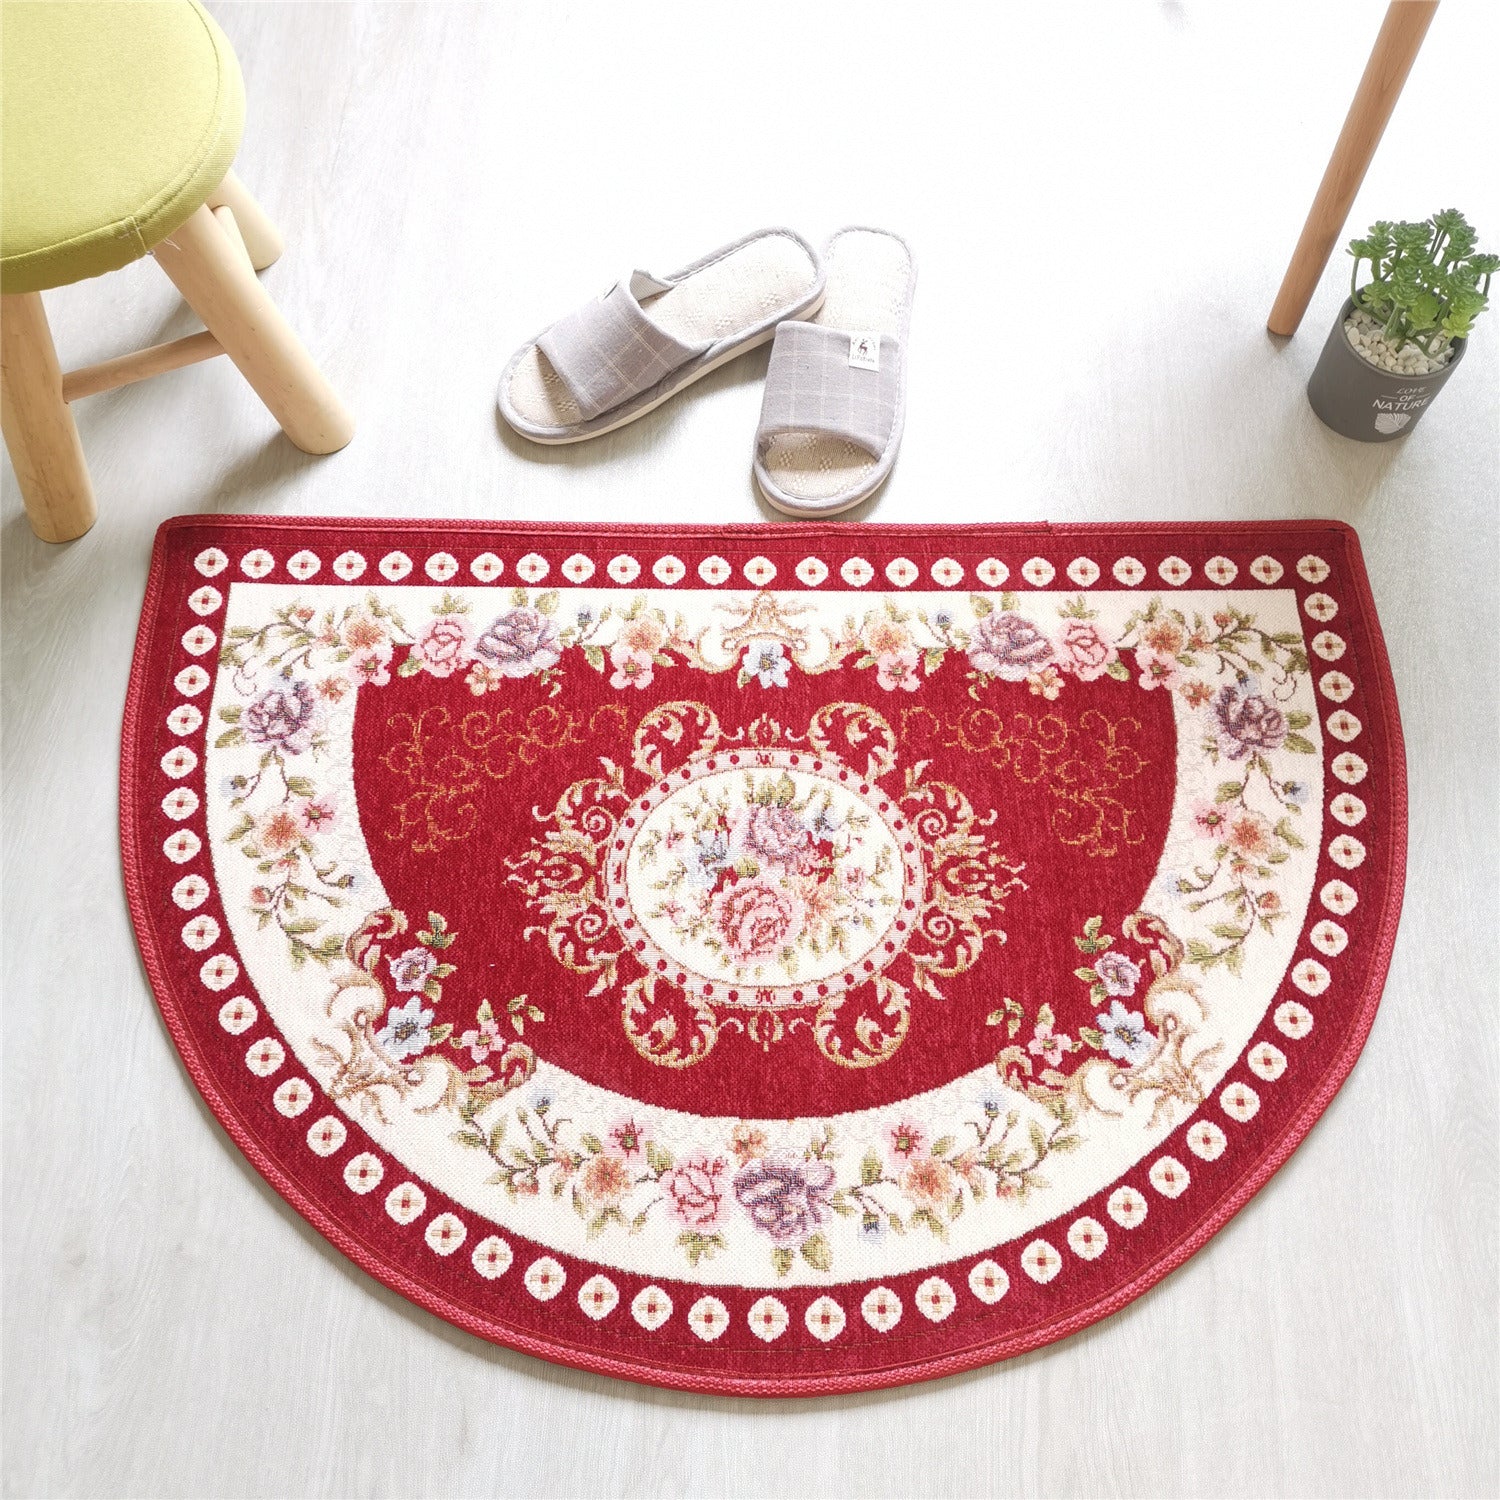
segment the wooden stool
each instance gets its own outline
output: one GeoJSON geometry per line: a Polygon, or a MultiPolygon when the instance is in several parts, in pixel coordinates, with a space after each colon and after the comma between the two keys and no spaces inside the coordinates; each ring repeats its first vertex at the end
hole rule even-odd
{"type": "Polygon", "coordinates": [[[0,390],[4,435],[34,532],[49,542],[69,541],[85,533],[96,519],[96,501],[68,402],[225,352],[295,444],[308,453],[332,453],[350,442],[353,420],[254,275],[281,254],[281,236],[229,168],[241,139],[245,98],[239,67],[227,40],[196,0],[107,0],[64,4],[49,0],[7,0],[0,8],[3,56],[3,159],[0,174],[0,390]],[[203,321],[207,331],[64,374],[60,369],[40,293],[121,267],[149,252],[203,321]]]}

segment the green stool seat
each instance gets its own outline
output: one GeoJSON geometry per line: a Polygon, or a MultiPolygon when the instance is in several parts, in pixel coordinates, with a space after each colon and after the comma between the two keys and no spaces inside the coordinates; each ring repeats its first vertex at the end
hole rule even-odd
{"type": "Polygon", "coordinates": [[[0,157],[0,291],[7,294],[41,291],[106,273],[142,256],[184,223],[225,179],[241,141],[245,98],[239,65],[227,40],[197,0],[7,0],[0,7],[0,96],[3,100],[0,157]]]}
{"type": "Polygon", "coordinates": [[[0,0],[0,424],[33,531],[46,542],[72,541],[90,530],[98,512],[71,402],[224,354],[239,370],[292,441],[308,453],[331,453],[351,440],[353,420],[256,275],[281,255],[281,234],[230,168],[241,140],[245,106],[241,71],[228,41],[196,0],[0,0]],[[205,324],[203,331],[65,372],[57,355],[42,293],[120,268],[148,253],[205,324]]]}

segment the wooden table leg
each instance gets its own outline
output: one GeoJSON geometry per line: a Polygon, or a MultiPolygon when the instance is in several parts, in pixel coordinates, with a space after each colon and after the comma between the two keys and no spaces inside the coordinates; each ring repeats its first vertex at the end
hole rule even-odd
{"type": "Polygon", "coordinates": [[[1435,12],[1439,0],[1392,0],[1268,319],[1269,331],[1283,336],[1296,332],[1337,240],[1435,12]]]}
{"type": "Polygon", "coordinates": [[[72,413],[63,398],[61,373],[40,292],[0,296],[0,408],[4,437],[18,480],[30,524],[38,537],[49,542],[69,542],[89,531],[97,517],[96,501],[72,413]]]}
{"type": "Polygon", "coordinates": [[[205,204],[153,251],[157,262],[206,325],[294,443],[308,453],[328,454],[345,446],[353,436],[353,419],[298,339],[240,251],[205,204]]]}
{"type": "Polygon", "coordinates": [[[255,270],[264,270],[282,255],[285,243],[279,230],[234,172],[230,171],[220,185],[206,200],[210,208],[226,207],[230,209],[242,235],[255,270]]]}

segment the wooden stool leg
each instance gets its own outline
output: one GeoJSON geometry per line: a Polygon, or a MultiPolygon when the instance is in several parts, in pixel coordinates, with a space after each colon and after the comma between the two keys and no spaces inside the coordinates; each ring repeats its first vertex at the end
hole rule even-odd
{"type": "Polygon", "coordinates": [[[98,511],[72,412],[63,398],[61,373],[40,293],[22,293],[0,296],[0,408],[4,437],[18,480],[30,523],[37,536],[48,542],[67,542],[84,535],[94,524],[98,511]]]}
{"type": "Polygon", "coordinates": [[[347,444],[353,435],[353,420],[209,207],[204,206],[153,250],[157,262],[220,343],[293,442],[307,453],[333,453],[347,444]]]}
{"type": "Polygon", "coordinates": [[[1438,0],[1392,0],[1268,319],[1268,330],[1281,336],[1295,333],[1323,272],[1431,22],[1438,0]]]}
{"type": "Polygon", "coordinates": [[[234,216],[256,271],[264,270],[280,257],[284,249],[284,240],[276,226],[232,170],[207,200],[209,208],[228,207],[234,216]]]}

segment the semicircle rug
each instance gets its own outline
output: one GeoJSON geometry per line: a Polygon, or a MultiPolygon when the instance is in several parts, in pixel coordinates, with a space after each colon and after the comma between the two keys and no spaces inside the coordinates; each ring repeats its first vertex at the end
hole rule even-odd
{"type": "Polygon", "coordinates": [[[594,527],[245,517],[169,521],[157,537],[129,691],[122,747],[122,838],[128,899],[152,988],[192,1079],[240,1149],[281,1196],[362,1269],[442,1318],[496,1343],[593,1371],[699,1392],[824,1395],[934,1377],[1038,1347],[1118,1309],[1204,1245],[1289,1156],[1350,1070],[1372,1023],[1393,943],[1404,873],[1406,774],[1392,680],[1354,532],[1330,521],[1228,525],[594,527]]]}

